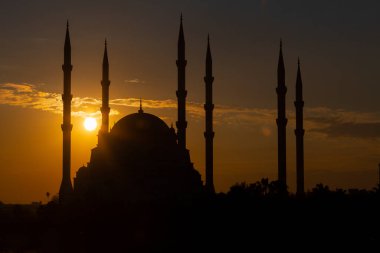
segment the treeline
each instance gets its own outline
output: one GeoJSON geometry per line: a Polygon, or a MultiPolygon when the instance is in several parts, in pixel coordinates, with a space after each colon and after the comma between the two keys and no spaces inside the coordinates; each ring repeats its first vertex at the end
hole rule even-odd
{"type": "Polygon", "coordinates": [[[279,248],[283,250],[297,248],[307,251],[319,249],[327,250],[332,247],[339,247],[340,251],[359,247],[361,253],[367,248],[378,248],[380,237],[380,207],[379,187],[369,190],[350,189],[346,190],[341,189],[331,190],[327,185],[319,184],[300,197],[285,191],[283,187],[276,182],[265,178],[255,183],[239,183],[232,186],[228,192],[211,195],[198,196],[191,201],[165,202],[126,204],[122,201],[111,204],[98,203],[90,205],[79,203],[63,206],[54,198],[46,205],[33,209],[18,205],[11,207],[5,204],[0,205],[0,252],[14,251],[21,252],[158,252],[203,252],[207,250],[211,252],[239,252],[254,251],[264,247],[271,251],[279,248]]]}
{"type": "Polygon", "coordinates": [[[341,198],[346,199],[357,198],[355,199],[362,198],[367,199],[379,197],[380,192],[379,191],[380,185],[378,185],[369,190],[367,189],[359,189],[355,188],[347,189],[338,188],[334,190],[330,189],[330,187],[321,183],[318,184],[310,190],[306,192],[300,196],[296,196],[294,193],[290,193],[280,185],[279,181],[271,181],[270,182],[268,178],[264,178],[259,181],[249,184],[245,182],[238,183],[232,186],[226,194],[227,196],[240,198],[243,197],[255,199],[270,198],[287,198],[292,199],[296,198],[300,201],[304,199],[320,199],[341,198]]]}

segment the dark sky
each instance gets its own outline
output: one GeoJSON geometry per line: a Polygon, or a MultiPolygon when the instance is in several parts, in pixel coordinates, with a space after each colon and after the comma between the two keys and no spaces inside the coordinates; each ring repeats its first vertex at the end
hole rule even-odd
{"type": "Polygon", "coordinates": [[[275,90],[279,40],[283,40],[286,72],[288,129],[288,163],[290,188],[294,189],[294,89],[298,56],[301,60],[305,105],[305,164],[306,187],[310,188],[321,181],[336,187],[372,187],[376,182],[376,170],[380,155],[380,105],[378,97],[380,93],[380,33],[380,1],[329,0],[315,1],[294,0],[208,1],[133,1],[101,0],[83,1],[1,0],[0,8],[0,114],[7,119],[0,127],[0,201],[28,201],[41,199],[46,191],[57,193],[60,179],[61,156],[60,107],[55,99],[62,90],[62,76],[63,46],[66,20],[69,19],[73,57],[72,90],[78,104],[74,115],[72,176],[78,167],[88,162],[90,149],[96,145],[96,133],[86,133],[81,125],[84,117],[90,115],[98,117],[99,105],[91,106],[87,99],[100,98],[101,63],[104,39],[108,39],[111,80],[110,99],[128,99],[115,106],[111,120],[116,121],[126,114],[136,111],[136,98],[142,97],[145,101],[146,110],[159,116],[169,124],[175,121],[176,49],[180,13],[183,13],[186,44],[188,101],[192,107],[188,113],[189,123],[189,148],[196,167],[203,175],[204,165],[203,115],[204,89],[203,77],[207,34],[210,33],[215,75],[214,90],[216,135],[215,139],[216,189],[226,191],[234,182],[243,181],[253,182],[263,177],[276,178],[276,134],[275,119],[276,97],[275,90]],[[46,149],[54,150],[54,155],[45,157],[46,149]]]}

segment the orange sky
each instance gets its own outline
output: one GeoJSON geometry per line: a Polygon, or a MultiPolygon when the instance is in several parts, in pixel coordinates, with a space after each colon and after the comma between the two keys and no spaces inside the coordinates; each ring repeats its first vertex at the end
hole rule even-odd
{"type": "MultiPolygon", "coordinates": [[[[2,105],[0,109],[3,116],[7,118],[2,127],[1,137],[2,141],[0,160],[2,164],[0,198],[6,202],[27,202],[33,200],[45,200],[44,195],[48,191],[56,195],[61,178],[62,143],[60,101],[50,98],[58,95],[41,93],[38,86],[9,84],[2,84],[0,88],[0,100],[13,105],[2,105]]],[[[243,181],[254,182],[263,177],[277,178],[275,110],[237,107],[217,105],[215,112],[215,183],[217,191],[226,191],[234,183],[243,181]]],[[[337,187],[351,188],[356,187],[370,187],[376,184],[376,166],[380,144],[377,140],[350,138],[346,136],[331,138],[325,133],[318,130],[330,124],[309,117],[328,116],[362,122],[371,122],[379,117],[375,114],[363,114],[347,111],[322,108],[306,108],[305,128],[308,132],[305,136],[305,148],[306,188],[310,189],[315,184],[321,182],[337,187]]],[[[83,120],[86,115],[99,115],[99,100],[78,97],[73,100],[72,165],[73,178],[77,169],[89,161],[90,151],[97,143],[96,131],[88,133],[83,126],[83,120]]],[[[188,103],[188,117],[189,121],[188,136],[188,147],[196,167],[204,176],[204,147],[203,130],[204,122],[202,105],[197,103],[188,103]]],[[[160,116],[168,125],[176,121],[176,100],[143,100],[144,111],[160,116]]],[[[289,111],[288,140],[288,175],[290,189],[295,190],[295,148],[293,131],[294,127],[294,113],[289,111]]],[[[138,110],[138,99],[111,100],[111,104],[116,101],[118,105],[112,105],[113,115],[110,120],[111,125],[123,116],[138,110]]]]}

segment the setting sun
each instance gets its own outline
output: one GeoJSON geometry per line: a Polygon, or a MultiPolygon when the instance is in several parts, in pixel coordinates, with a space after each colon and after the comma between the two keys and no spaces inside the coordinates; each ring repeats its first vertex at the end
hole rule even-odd
{"type": "Polygon", "coordinates": [[[84,127],[87,131],[91,131],[95,130],[97,126],[97,122],[95,118],[87,117],[86,119],[85,117],[84,124],[83,122],[84,127]]]}

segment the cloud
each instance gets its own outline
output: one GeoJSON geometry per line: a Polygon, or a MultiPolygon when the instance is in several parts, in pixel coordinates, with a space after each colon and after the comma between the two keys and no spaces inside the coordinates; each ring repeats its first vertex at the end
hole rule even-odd
{"type": "MultiPolygon", "coordinates": [[[[174,100],[166,99],[168,100],[151,100],[146,99],[142,100],[142,106],[145,108],[161,109],[166,108],[170,109],[175,108],[176,108],[177,104],[174,100]]],[[[138,98],[128,98],[124,99],[111,99],[109,103],[110,103],[110,105],[118,106],[139,107],[140,105],[140,99],[138,98]]]]}
{"type": "Polygon", "coordinates": [[[56,113],[60,113],[62,110],[61,95],[56,93],[52,93],[40,91],[36,89],[34,85],[26,84],[19,84],[7,83],[5,84],[0,84],[0,104],[4,104],[14,106],[18,106],[26,108],[31,108],[56,113]]]}
{"type": "Polygon", "coordinates": [[[380,122],[378,123],[353,123],[349,122],[351,123],[337,123],[328,127],[321,129],[314,130],[314,131],[318,131],[326,134],[330,137],[342,137],[365,138],[380,138],[380,122]]]}
{"type": "Polygon", "coordinates": [[[376,112],[367,112],[349,111],[341,109],[334,109],[323,107],[318,107],[316,108],[309,108],[305,110],[305,129],[313,133],[319,133],[326,137],[338,137],[361,138],[380,138],[380,113],[376,112]]]}
{"type": "MultiPolygon", "coordinates": [[[[24,108],[30,108],[54,113],[58,114],[62,114],[62,101],[61,94],[50,92],[40,91],[35,85],[29,84],[21,84],[8,83],[4,84],[0,84],[0,104],[23,107],[24,108]]],[[[72,101],[72,115],[76,117],[85,117],[90,116],[99,117],[101,113],[98,109],[102,102],[98,99],[86,97],[82,98],[78,97],[74,97],[72,101]]],[[[111,115],[119,114],[118,110],[111,110],[111,115]]]]}
{"type": "Polygon", "coordinates": [[[141,80],[137,78],[132,78],[134,79],[128,79],[123,81],[130,84],[145,84],[145,81],[141,80]]]}
{"type": "MultiPolygon", "coordinates": [[[[312,108],[305,108],[304,127],[308,134],[312,136],[318,136],[324,138],[338,137],[361,138],[380,138],[380,113],[376,112],[361,112],[323,107],[316,107],[312,108]]],[[[62,105],[61,94],[52,92],[41,91],[37,86],[30,84],[22,84],[6,83],[0,85],[0,104],[30,108],[60,114],[62,113],[62,105]]],[[[275,127],[276,109],[251,108],[221,105],[215,105],[214,116],[214,124],[221,125],[239,127],[245,127],[256,129],[264,136],[271,136],[275,127]]],[[[72,115],[75,117],[101,117],[101,113],[99,109],[101,106],[101,100],[96,98],[88,97],[74,97],[72,101],[72,115]]],[[[126,107],[139,108],[141,99],[135,98],[110,99],[111,115],[116,115],[120,114],[121,107],[126,107]]],[[[172,99],[158,100],[147,99],[142,101],[143,108],[155,109],[174,110],[177,108],[177,101],[172,99]]],[[[204,116],[204,108],[202,103],[192,102],[187,103],[187,112],[190,117],[203,120],[204,116]]],[[[294,129],[295,125],[295,114],[290,109],[287,113],[288,121],[288,129],[294,129]]]]}

